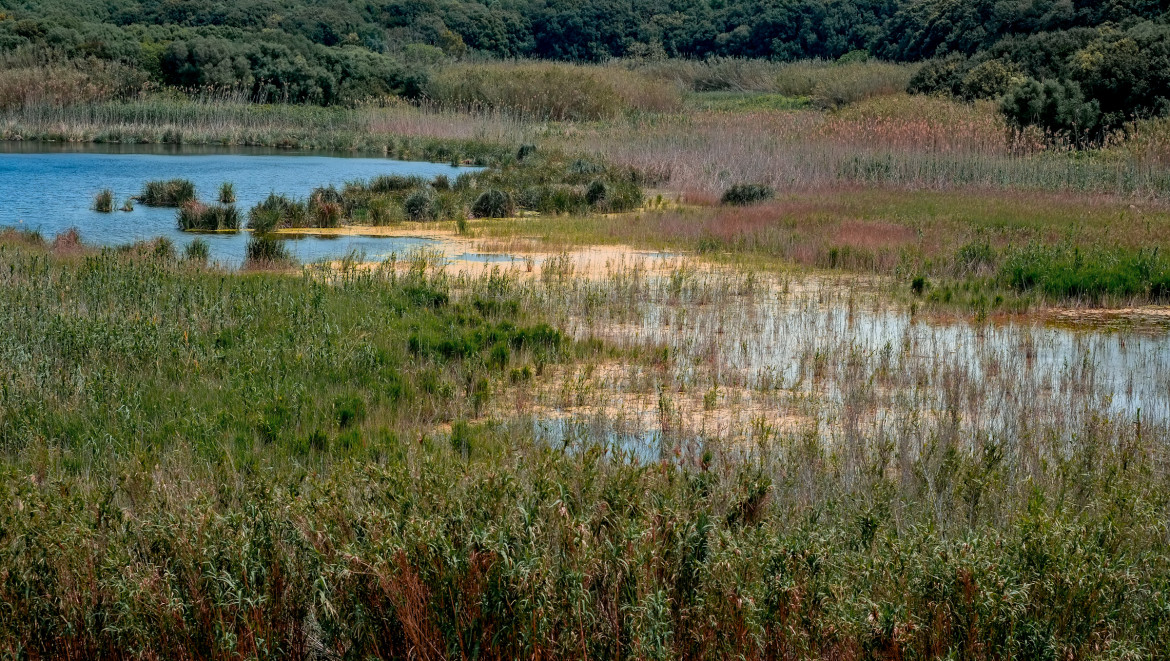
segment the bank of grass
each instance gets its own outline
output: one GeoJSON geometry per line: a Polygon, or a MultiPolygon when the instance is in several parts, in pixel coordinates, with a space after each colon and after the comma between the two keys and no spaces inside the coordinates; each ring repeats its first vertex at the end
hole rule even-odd
{"type": "MultiPolygon", "coordinates": [[[[1170,492],[1162,428],[1095,416],[1071,438],[1050,438],[1041,422],[1019,438],[968,443],[941,431],[891,469],[887,437],[846,458],[809,437],[760,429],[753,452],[744,454],[707,437],[697,446],[662,439],[661,461],[637,457],[602,434],[546,443],[532,438],[532,421],[484,418],[500,391],[542,379],[548,364],[606,356],[604,344],[571,342],[543,322],[521,286],[497,274],[455,283],[421,256],[406,268],[227,274],[156,248],[96,251],[8,231],[0,241],[0,531],[0,649],[31,657],[66,656],[546,658],[1130,658],[1170,653],[1170,626],[1161,596],[1170,585],[1164,514],[1170,492]]],[[[620,356],[625,360],[669,360],[653,352],[620,356]]],[[[541,299],[570,284],[549,282],[541,299]]]]}
{"type": "Polygon", "coordinates": [[[711,206],[664,205],[620,217],[584,216],[515,219],[506,223],[472,224],[477,235],[501,238],[533,236],[552,248],[595,243],[625,244],[650,250],[684,250],[715,260],[752,268],[772,269],[809,268],[885,276],[900,293],[909,293],[915,278],[925,278],[922,294],[929,303],[987,308],[1056,304],[1113,305],[1164,302],[1168,297],[1166,278],[1170,276],[1170,209],[1157,202],[1136,204],[1125,198],[1106,196],[1070,196],[1048,193],[913,192],[844,188],[788,195],[745,207],[715,204],[711,206]]]}

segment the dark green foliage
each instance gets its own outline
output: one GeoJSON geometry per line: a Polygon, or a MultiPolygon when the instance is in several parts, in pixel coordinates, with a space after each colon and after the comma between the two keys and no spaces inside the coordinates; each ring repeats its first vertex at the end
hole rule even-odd
{"type": "Polygon", "coordinates": [[[496,189],[489,189],[480,194],[475,200],[471,208],[472,215],[482,218],[500,218],[512,216],[515,212],[515,206],[511,195],[504,191],[496,189]]]}
{"type": "Polygon", "coordinates": [[[609,188],[603,180],[594,180],[587,188],[585,194],[585,201],[591,205],[596,205],[606,200],[610,193],[609,188]]]}
{"type": "Polygon", "coordinates": [[[225,230],[234,231],[240,229],[240,215],[235,205],[211,204],[204,204],[194,200],[190,200],[182,204],[177,213],[177,222],[179,229],[186,231],[221,231],[225,230]]]}
{"type": "Polygon", "coordinates": [[[408,219],[416,221],[420,221],[431,220],[435,218],[434,207],[434,198],[430,192],[425,189],[418,189],[406,196],[403,202],[403,209],[408,219]]]}
{"type": "Polygon", "coordinates": [[[1086,100],[1079,85],[1074,82],[1063,83],[1055,80],[1038,81],[1029,80],[1014,89],[1003,99],[1002,110],[1009,120],[1020,126],[1036,125],[1053,132],[1069,136],[1075,143],[1082,144],[1098,140],[1103,129],[1100,105],[1097,100],[1086,100]]]}
{"type": "Polygon", "coordinates": [[[724,204],[740,206],[754,204],[772,199],[775,194],[774,189],[769,186],[758,184],[736,184],[726,189],[720,201],[724,204]]]}
{"type": "Polygon", "coordinates": [[[166,181],[151,181],[146,183],[143,190],[138,197],[139,201],[148,206],[161,207],[178,207],[189,201],[194,201],[196,196],[194,184],[190,180],[180,179],[173,179],[166,181]]]}

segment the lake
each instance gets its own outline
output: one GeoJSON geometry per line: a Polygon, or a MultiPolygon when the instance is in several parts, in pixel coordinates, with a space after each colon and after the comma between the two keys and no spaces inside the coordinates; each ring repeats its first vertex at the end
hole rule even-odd
{"type": "MultiPolygon", "coordinates": [[[[388,159],[293,153],[267,149],[241,149],[223,150],[166,146],[102,146],[98,145],[30,146],[9,143],[0,148],[0,187],[5,203],[0,208],[0,226],[36,230],[48,238],[75,226],[87,244],[118,245],[158,237],[170,238],[179,250],[196,238],[203,238],[210,246],[212,260],[229,266],[241,263],[248,233],[189,233],[178,230],[174,208],[151,208],[137,203],[132,212],[99,213],[91,209],[94,195],[103,188],[113,189],[118,208],[130,196],[138,195],[147,180],[182,178],[193,181],[201,201],[215,201],[221,182],[233,183],[241,215],[273,192],[304,198],[313,188],[386,174],[417,175],[429,178],[442,173],[452,178],[475,168],[459,168],[444,164],[396,161],[388,159]]],[[[320,236],[311,235],[286,238],[291,253],[301,262],[340,257],[355,251],[374,259],[434,244],[432,240],[418,237],[320,236]]]]}

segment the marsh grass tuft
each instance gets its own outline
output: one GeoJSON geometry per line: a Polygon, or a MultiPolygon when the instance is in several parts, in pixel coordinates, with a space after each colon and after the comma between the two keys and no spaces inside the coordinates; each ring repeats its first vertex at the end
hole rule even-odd
{"type": "Polygon", "coordinates": [[[223,182],[219,189],[218,199],[221,204],[234,204],[236,201],[236,196],[234,186],[234,184],[230,182],[223,182]]]}
{"type": "Polygon", "coordinates": [[[184,231],[236,231],[240,229],[240,215],[235,205],[210,204],[204,204],[195,200],[190,200],[182,204],[177,213],[177,226],[184,231]]]}
{"type": "Polygon", "coordinates": [[[148,206],[161,207],[178,207],[189,201],[195,200],[195,186],[191,181],[183,179],[173,179],[165,181],[150,181],[145,184],[143,190],[138,197],[139,201],[148,206]]]}
{"type": "Polygon", "coordinates": [[[111,213],[114,209],[114,194],[112,190],[107,188],[100,191],[93,198],[92,209],[98,212],[105,213],[111,213]]]}

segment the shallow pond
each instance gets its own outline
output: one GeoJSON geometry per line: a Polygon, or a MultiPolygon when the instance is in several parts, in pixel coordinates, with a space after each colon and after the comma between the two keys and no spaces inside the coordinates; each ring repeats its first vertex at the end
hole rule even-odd
{"type": "MultiPolygon", "coordinates": [[[[38,146],[33,151],[20,144],[0,146],[0,189],[6,202],[0,208],[0,227],[17,227],[36,230],[48,238],[75,226],[85,242],[100,245],[116,245],[163,236],[172,240],[179,249],[199,236],[210,244],[212,260],[231,266],[241,262],[248,233],[186,233],[177,229],[175,208],[150,208],[137,203],[132,212],[99,213],[91,209],[94,196],[101,189],[112,188],[118,208],[128,198],[138,194],[147,180],[185,178],[194,182],[200,200],[214,201],[221,183],[232,182],[242,214],[272,192],[304,198],[312,188],[385,174],[418,175],[429,178],[442,173],[453,178],[469,169],[442,164],[396,161],[387,159],[312,155],[256,149],[248,150],[180,149],[154,146],[128,147],[65,146],[55,149],[38,146]]],[[[306,235],[287,239],[290,251],[302,262],[340,257],[356,251],[376,259],[435,243],[429,239],[406,237],[328,236],[306,235]]]]}

